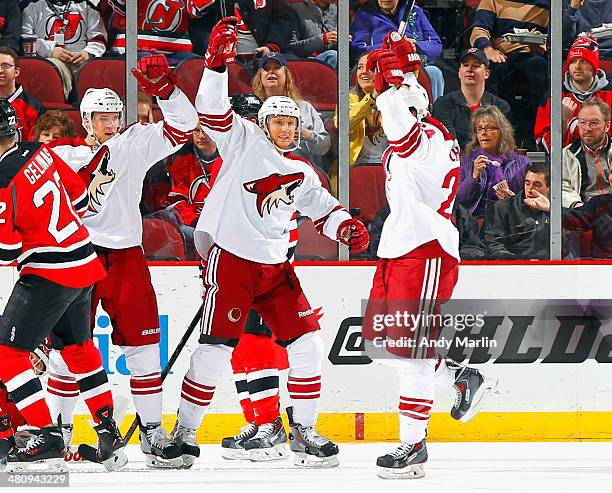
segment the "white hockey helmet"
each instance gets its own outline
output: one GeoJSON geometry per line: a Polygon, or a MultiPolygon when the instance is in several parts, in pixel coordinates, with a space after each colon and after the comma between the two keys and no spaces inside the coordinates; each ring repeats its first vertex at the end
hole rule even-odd
{"type": "Polygon", "coordinates": [[[297,118],[296,135],[297,136],[294,140],[294,144],[291,148],[285,149],[281,149],[273,143],[278,150],[282,152],[288,152],[296,150],[300,146],[301,124],[301,118],[300,109],[293,99],[286,96],[271,96],[265,100],[258,112],[258,121],[259,125],[270,139],[270,136],[267,124],[269,116],[288,116],[297,118]]]}
{"type": "Polygon", "coordinates": [[[119,130],[124,126],[124,117],[123,104],[117,93],[108,88],[91,88],[86,91],[80,103],[80,112],[83,126],[89,135],[93,135],[93,131],[91,125],[92,114],[97,112],[104,113],[119,113],[119,130]]]}
{"type": "Polygon", "coordinates": [[[429,98],[426,90],[417,80],[416,76],[412,71],[404,75],[404,85],[399,90],[400,93],[408,106],[415,109],[417,119],[420,120],[424,119],[429,113],[429,98]]]}

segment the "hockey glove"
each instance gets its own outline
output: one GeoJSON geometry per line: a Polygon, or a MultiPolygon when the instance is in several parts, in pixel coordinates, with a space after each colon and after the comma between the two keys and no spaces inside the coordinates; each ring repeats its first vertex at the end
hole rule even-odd
{"type": "Polygon", "coordinates": [[[162,99],[167,99],[174,89],[177,78],[173,71],[169,67],[166,57],[160,54],[140,58],[137,69],[132,69],[132,73],[137,80],[144,93],[151,95],[156,96],[162,99]]]}
{"type": "Polygon", "coordinates": [[[214,3],[214,0],[187,0],[186,4],[189,14],[193,17],[199,17],[204,15],[204,11],[214,3]]]}
{"type": "Polygon", "coordinates": [[[400,64],[402,64],[402,69],[405,73],[418,71],[422,65],[422,61],[420,55],[416,52],[416,48],[411,42],[396,31],[390,31],[385,37],[383,41],[383,46],[391,50],[397,57],[400,64]]]}
{"type": "Polygon", "coordinates": [[[205,54],[205,66],[209,68],[214,69],[230,64],[235,63],[236,58],[237,31],[236,26],[238,21],[236,17],[225,17],[218,22],[213,28],[209,40],[208,48],[205,54]]]}
{"type": "Polygon", "coordinates": [[[377,93],[381,94],[391,85],[402,85],[404,78],[404,65],[400,63],[397,57],[391,50],[385,49],[377,49],[368,54],[366,70],[375,73],[374,86],[377,93]]]}
{"type": "Polygon", "coordinates": [[[351,253],[360,253],[368,249],[369,243],[369,234],[364,224],[360,221],[356,219],[347,219],[340,224],[337,231],[337,238],[340,243],[349,246],[351,253]]]}

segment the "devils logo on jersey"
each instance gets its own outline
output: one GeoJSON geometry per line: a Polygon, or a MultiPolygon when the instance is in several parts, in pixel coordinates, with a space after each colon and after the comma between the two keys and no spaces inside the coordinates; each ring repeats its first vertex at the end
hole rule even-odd
{"type": "Polygon", "coordinates": [[[144,29],[149,29],[155,31],[172,32],[181,24],[183,14],[184,6],[183,0],[152,0],[147,7],[144,29]]]}
{"type": "Polygon", "coordinates": [[[292,192],[303,183],[305,173],[299,172],[294,174],[283,175],[276,173],[260,179],[248,182],[243,185],[245,190],[249,192],[257,195],[257,210],[262,218],[265,210],[270,215],[272,207],[278,207],[280,202],[289,205],[293,203],[294,199],[292,192]]]}
{"type": "Polygon", "coordinates": [[[102,146],[87,166],[81,169],[78,173],[88,187],[89,203],[88,210],[94,213],[98,213],[101,206],[101,201],[107,190],[102,188],[115,180],[115,172],[109,169],[110,152],[106,146],[102,146]]]}
{"type": "Polygon", "coordinates": [[[58,18],[55,16],[50,16],[47,21],[47,38],[54,39],[55,34],[63,32],[64,36],[64,44],[72,44],[80,39],[82,31],[81,22],[83,19],[80,13],[75,12],[73,13],[68,13],[64,15],[63,19],[58,18]]]}

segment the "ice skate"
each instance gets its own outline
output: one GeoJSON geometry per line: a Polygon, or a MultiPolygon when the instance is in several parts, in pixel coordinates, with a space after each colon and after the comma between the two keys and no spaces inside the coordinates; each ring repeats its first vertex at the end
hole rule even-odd
{"type": "Polygon", "coordinates": [[[147,467],[156,468],[180,468],[183,466],[182,453],[182,447],[172,442],[163,428],[160,423],[154,423],[142,424],[139,416],[137,415],[140,431],[141,450],[145,454],[147,467]]]}
{"type": "Polygon", "coordinates": [[[234,460],[249,459],[249,454],[245,451],[243,443],[248,440],[254,437],[258,430],[258,428],[255,422],[252,422],[241,428],[240,433],[231,437],[223,438],[221,445],[222,447],[222,457],[229,460],[234,460]]]}
{"type": "Polygon", "coordinates": [[[293,410],[290,406],[287,410],[290,427],[290,449],[295,453],[294,462],[295,465],[300,466],[318,468],[331,468],[339,466],[338,456],[339,450],[338,446],[322,435],[312,426],[306,427],[293,421],[293,410]]]}
{"type": "Polygon", "coordinates": [[[498,379],[489,378],[485,378],[480,371],[474,368],[460,366],[456,371],[456,379],[453,388],[455,392],[455,401],[450,413],[453,418],[465,423],[473,419],[483,406],[487,398],[496,388],[498,383],[498,379]]]}
{"type": "MultiPolygon", "coordinates": [[[[0,440],[0,470],[4,470],[7,463],[7,459],[9,454],[16,446],[14,436],[9,436],[0,440]]],[[[10,433],[11,427],[10,419],[8,415],[3,415],[5,416],[0,416],[0,433],[7,434],[5,433],[10,433]]]]}
{"type": "Polygon", "coordinates": [[[172,443],[180,447],[182,455],[182,468],[191,468],[196,458],[198,458],[200,454],[200,450],[197,443],[196,430],[192,428],[189,428],[179,425],[177,420],[175,424],[172,435],[172,443]]]}
{"type": "Polygon", "coordinates": [[[287,436],[281,418],[279,417],[273,422],[260,425],[253,437],[243,442],[243,446],[250,460],[255,462],[262,461],[268,461],[282,459],[288,455],[287,446],[287,436]]]}
{"type": "Polygon", "coordinates": [[[31,431],[31,436],[24,448],[15,448],[9,453],[6,468],[6,472],[10,474],[17,474],[26,472],[63,473],[67,472],[67,468],[64,462],[64,445],[61,428],[57,424],[40,429],[31,431]]]}
{"type": "Polygon", "coordinates": [[[73,434],[73,424],[63,424],[59,426],[61,429],[64,442],[65,449],[65,453],[69,452],[71,446],[73,434]]]}
{"type": "Polygon", "coordinates": [[[103,464],[107,471],[115,471],[121,469],[128,461],[127,457],[124,450],[125,444],[116,423],[113,418],[112,409],[106,407],[99,410],[96,414],[101,421],[93,428],[98,436],[98,443],[95,449],[88,445],[80,445],[77,452],[86,460],[103,464]]]}
{"type": "Polygon", "coordinates": [[[377,459],[378,473],[379,477],[385,479],[418,479],[425,476],[423,465],[428,459],[425,438],[416,444],[411,444],[403,442],[394,450],[382,456],[377,459]]]}

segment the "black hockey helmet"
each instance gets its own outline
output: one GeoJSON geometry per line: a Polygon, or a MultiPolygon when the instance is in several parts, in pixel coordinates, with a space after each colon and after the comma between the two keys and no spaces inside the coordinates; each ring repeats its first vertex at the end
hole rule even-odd
{"type": "Polygon", "coordinates": [[[6,99],[0,99],[0,137],[11,136],[15,135],[17,130],[17,115],[14,108],[12,106],[6,99]]]}
{"type": "Polygon", "coordinates": [[[234,111],[243,118],[257,120],[259,109],[261,108],[262,104],[258,97],[253,94],[238,94],[230,97],[230,103],[234,111]]]}

